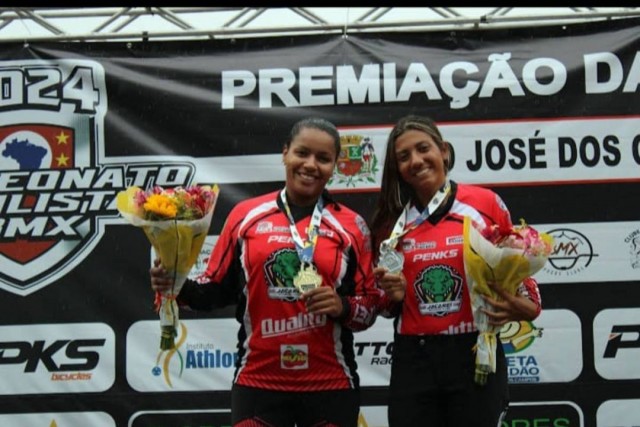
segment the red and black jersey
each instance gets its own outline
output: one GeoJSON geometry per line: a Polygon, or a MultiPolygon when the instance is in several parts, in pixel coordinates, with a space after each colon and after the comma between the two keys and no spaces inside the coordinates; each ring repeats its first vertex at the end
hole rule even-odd
{"type": "MultiPolygon", "coordinates": [[[[368,328],[375,319],[375,307],[382,293],[373,283],[370,233],[365,221],[355,212],[330,200],[325,204],[313,258],[315,266],[323,279],[323,286],[333,286],[342,298],[346,308],[341,319],[307,313],[292,280],[299,270],[300,262],[291,233],[289,221],[277,191],[238,203],[228,217],[213,251],[205,274],[196,281],[186,281],[178,301],[194,309],[209,309],[237,303],[236,317],[240,324],[237,368],[234,382],[241,385],[283,391],[312,391],[357,388],[358,384],[353,346],[353,331],[368,328]]],[[[302,238],[306,237],[312,211],[308,210],[297,218],[296,227],[302,238]]]]}
{"type": "MultiPolygon", "coordinates": [[[[405,259],[403,273],[407,281],[406,293],[396,326],[396,333],[411,335],[459,334],[472,332],[477,330],[474,324],[463,256],[463,221],[465,216],[469,216],[474,222],[483,226],[494,224],[511,227],[511,220],[509,211],[499,196],[491,190],[475,186],[452,183],[452,192],[446,203],[432,214],[426,221],[406,234],[398,245],[398,249],[402,251],[405,259]]],[[[540,296],[536,281],[530,277],[520,285],[519,292],[526,296],[536,304],[540,313],[541,307],[540,296]]],[[[413,206],[406,219],[409,226],[421,213],[413,206]]]]}

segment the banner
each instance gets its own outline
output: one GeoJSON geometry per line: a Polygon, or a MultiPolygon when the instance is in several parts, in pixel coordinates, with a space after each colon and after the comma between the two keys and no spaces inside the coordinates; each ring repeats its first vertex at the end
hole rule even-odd
{"type": "MultiPolygon", "coordinates": [[[[238,201],[283,187],[282,148],[293,123],[308,116],[322,116],[339,126],[343,150],[329,188],[337,198],[370,219],[380,186],[387,136],[397,119],[411,113],[434,117],[452,150],[452,180],[489,187],[501,195],[516,222],[520,218],[555,237],[555,246],[549,265],[539,275],[544,313],[533,325],[520,325],[522,333],[536,333],[535,346],[509,357],[514,408],[503,425],[533,425],[539,405],[544,405],[546,419],[584,418],[584,425],[594,425],[619,402],[635,401],[640,383],[637,368],[628,363],[639,352],[638,327],[629,316],[640,300],[640,19],[626,19],[578,24],[473,31],[403,32],[228,39],[196,41],[1,44],[0,51],[0,372],[4,379],[0,417],[12,425],[76,425],[82,414],[95,425],[140,425],[145,417],[178,426],[207,419],[218,426],[228,425],[230,384],[237,352],[235,306],[207,313],[181,312],[184,347],[168,359],[143,349],[146,342],[155,342],[156,319],[148,272],[153,256],[145,235],[119,217],[114,196],[127,187],[171,186],[218,183],[221,190],[209,236],[195,270],[202,271],[229,211],[238,201]],[[540,351],[544,346],[557,341],[570,353],[540,351]],[[181,415],[175,418],[158,415],[164,411],[181,415]],[[568,359],[582,362],[564,369],[568,359]]],[[[363,388],[363,421],[385,400],[393,338],[391,326],[383,323],[355,337],[363,388]]],[[[631,420],[640,418],[640,410],[628,404],[631,420]]],[[[383,422],[384,410],[375,413],[376,425],[383,422]]]]}

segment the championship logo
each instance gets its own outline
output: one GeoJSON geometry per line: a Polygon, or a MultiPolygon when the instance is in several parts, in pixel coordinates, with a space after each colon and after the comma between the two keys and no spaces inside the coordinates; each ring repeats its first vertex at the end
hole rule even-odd
{"type": "Polygon", "coordinates": [[[1,85],[0,114],[0,287],[16,294],[27,295],[55,280],[73,267],[78,255],[87,252],[97,243],[98,231],[97,219],[90,213],[100,211],[108,201],[100,190],[107,180],[96,168],[82,169],[91,165],[96,145],[101,142],[106,103],[104,72],[100,65],[92,61],[70,60],[51,61],[26,60],[0,63],[0,79],[1,85]]]}
{"type": "Polygon", "coordinates": [[[80,264],[100,241],[106,224],[123,223],[115,207],[115,199],[118,192],[129,186],[148,188],[154,185],[167,186],[189,186],[194,175],[194,164],[171,159],[141,160],[134,158],[106,159],[104,134],[107,99],[104,70],[98,62],[86,60],[61,59],[57,60],[25,60],[0,62],[0,288],[19,295],[26,296],[62,278],[80,264]]]}
{"type": "Polygon", "coordinates": [[[355,187],[357,183],[362,182],[375,183],[375,174],[378,170],[378,160],[374,151],[374,147],[369,138],[364,136],[351,134],[340,136],[340,142],[341,148],[338,159],[336,169],[328,185],[334,184],[345,185],[348,187],[355,187]]]}

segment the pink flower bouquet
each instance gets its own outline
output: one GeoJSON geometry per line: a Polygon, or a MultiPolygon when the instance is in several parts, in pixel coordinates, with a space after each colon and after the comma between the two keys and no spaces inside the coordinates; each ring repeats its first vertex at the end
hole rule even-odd
{"type": "Polygon", "coordinates": [[[494,225],[479,229],[468,216],[464,218],[464,261],[475,324],[479,332],[478,340],[474,348],[476,355],[476,370],[475,381],[479,384],[485,384],[489,373],[495,372],[497,337],[500,327],[489,325],[487,316],[481,309],[492,309],[481,295],[486,295],[499,300],[499,296],[488,286],[488,282],[493,282],[499,285],[509,293],[515,295],[520,284],[524,279],[533,275],[543,267],[551,252],[553,245],[553,238],[545,233],[539,233],[522,220],[519,226],[504,228],[494,225]]]}
{"type": "Polygon", "coordinates": [[[201,250],[208,232],[219,191],[218,185],[212,186],[195,186],[167,189],[157,186],[145,191],[137,187],[130,187],[118,193],[116,201],[119,212],[130,224],[142,228],[162,263],[174,280],[173,287],[165,292],[156,294],[155,305],[160,317],[161,331],[160,349],[167,350],[174,348],[179,318],[179,311],[176,299],[201,250]]]}

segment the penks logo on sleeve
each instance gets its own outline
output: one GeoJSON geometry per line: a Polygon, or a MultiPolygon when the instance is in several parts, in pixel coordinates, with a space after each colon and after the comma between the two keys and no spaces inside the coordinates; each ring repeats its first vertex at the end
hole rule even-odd
{"type": "Polygon", "coordinates": [[[188,184],[193,176],[193,165],[175,162],[140,160],[130,158],[106,159],[104,155],[104,120],[107,109],[107,99],[104,71],[100,63],[88,60],[61,59],[57,60],[20,60],[0,62],[0,289],[25,296],[58,280],[81,263],[97,244],[104,233],[105,224],[121,224],[115,205],[116,194],[131,184],[146,188],[153,184],[178,185],[188,184]],[[178,177],[174,182],[158,182],[160,175],[178,177]]]}

